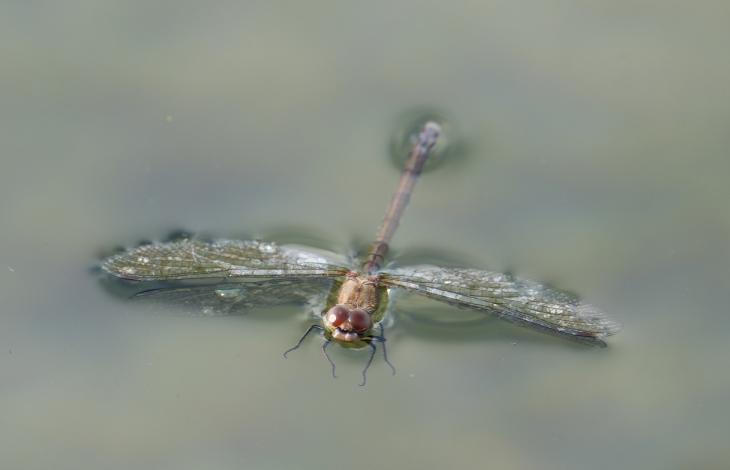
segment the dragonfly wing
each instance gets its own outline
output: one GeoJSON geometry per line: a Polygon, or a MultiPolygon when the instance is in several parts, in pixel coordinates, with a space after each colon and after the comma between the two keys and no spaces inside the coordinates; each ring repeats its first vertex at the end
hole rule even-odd
{"type": "Polygon", "coordinates": [[[161,303],[183,309],[186,313],[199,314],[209,316],[238,314],[255,307],[278,305],[290,303],[310,303],[313,307],[323,301],[333,281],[326,278],[282,279],[257,280],[253,282],[232,283],[192,286],[166,287],[139,292],[134,296],[135,300],[157,303],[161,303]]]}
{"type": "Polygon", "coordinates": [[[260,278],[273,278],[333,277],[346,273],[347,269],[332,261],[335,255],[329,256],[290,246],[281,246],[271,242],[227,240],[220,240],[209,242],[197,240],[181,240],[173,242],[148,244],[131,249],[103,260],[101,266],[102,270],[116,277],[136,281],[161,281],[191,279],[260,278]]]}
{"type": "Polygon", "coordinates": [[[616,333],[621,327],[606,317],[603,313],[590,305],[583,303],[574,295],[554,289],[540,283],[519,279],[507,274],[470,269],[442,268],[432,266],[401,267],[381,274],[381,282],[387,286],[401,288],[439,301],[492,313],[500,318],[535,328],[563,335],[597,340],[616,333]]]}

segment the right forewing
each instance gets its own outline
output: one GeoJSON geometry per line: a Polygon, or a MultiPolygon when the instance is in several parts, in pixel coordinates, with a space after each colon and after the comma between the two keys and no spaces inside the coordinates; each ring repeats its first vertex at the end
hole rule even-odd
{"type": "Polygon", "coordinates": [[[415,293],[427,296],[439,301],[489,312],[501,318],[535,328],[569,336],[599,339],[615,333],[619,330],[619,325],[609,319],[601,312],[592,306],[581,302],[577,297],[539,283],[515,278],[508,274],[469,269],[442,268],[431,266],[417,266],[400,268],[382,273],[381,278],[384,285],[402,288],[415,293]]]}

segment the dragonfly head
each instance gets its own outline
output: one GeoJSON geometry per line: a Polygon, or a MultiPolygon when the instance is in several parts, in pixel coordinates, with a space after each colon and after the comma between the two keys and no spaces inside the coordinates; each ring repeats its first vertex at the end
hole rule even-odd
{"type": "Polygon", "coordinates": [[[350,308],[343,304],[337,304],[328,310],[323,317],[323,322],[326,329],[331,335],[331,337],[339,342],[348,343],[357,342],[362,340],[364,335],[369,331],[372,325],[372,321],[370,316],[365,310],[358,308],[350,308]]]}

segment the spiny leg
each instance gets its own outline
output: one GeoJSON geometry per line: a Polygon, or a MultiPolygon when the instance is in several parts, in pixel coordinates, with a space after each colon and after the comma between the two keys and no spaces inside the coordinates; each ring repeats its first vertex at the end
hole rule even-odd
{"type": "Polygon", "coordinates": [[[295,346],[287,350],[283,353],[283,357],[286,358],[288,353],[299,348],[306,337],[315,329],[317,329],[323,331],[323,327],[319,325],[315,324],[312,324],[306,331],[303,335],[298,341],[295,346]]]}
{"type": "Polygon", "coordinates": [[[373,360],[376,351],[376,347],[374,343],[372,342],[371,342],[367,344],[369,345],[371,349],[371,353],[367,362],[362,372],[363,381],[358,385],[363,387],[366,383],[366,373],[370,366],[373,360]]]}
{"type": "Polygon", "coordinates": [[[323,344],[321,348],[323,353],[325,357],[331,365],[332,376],[333,378],[337,378],[336,374],[335,373],[335,364],[328,354],[326,348],[327,350],[327,348],[331,342],[330,340],[326,340],[323,344]]]}
{"type": "Polygon", "coordinates": [[[383,354],[384,360],[388,365],[391,369],[393,375],[397,374],[396,373],[395,368],[389,360],[387,354],[386,344],[385,343],[386,339],[382,336],[373,336],[370,338],[372,343],[373,342],[377,341],[381,343],[383,347],[383,354]]]}
{"type": "Polygon", "coordinates": [[[390,362],[387,355],[386,340],[384,334],[384,328],[381,322],[379,325],[380,337],[379,341],[381,342],[382,346],[384,360],[391,369],[392,375],[396,375],[396,370],[394,366],[390,362]]]}

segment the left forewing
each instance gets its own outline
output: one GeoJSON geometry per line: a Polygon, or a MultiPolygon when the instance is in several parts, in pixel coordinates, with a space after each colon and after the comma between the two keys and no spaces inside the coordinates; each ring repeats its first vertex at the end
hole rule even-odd
{"type": "Polygon", "coordinates": [[[417,266],[398,268],[381,274],[381,281],[385,286],[397,287],[447,303],[489,312],[501,318],[528,326],[564,335],[598,339],[614,334],[619,330],[619,325],[609,319],[601,312],[590,305],[583,303],[575,296],[535,282],[518,279],[508,274],[469,269],[441,268],[430,266],[417,266]]]}
{"type": "Polygon", "coordinates": [[[259,278],[274,278],[335,277],[348,270],[319,254],[294,247],[281,246],[271,242],[227,240],[208,241],[187,240],[143,245],[105,259],[101,265],[102,270],[116,277],[138,281],[160,281],[190,279],[259,278]]]}

